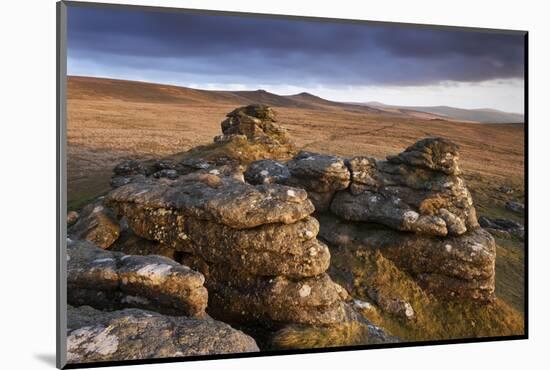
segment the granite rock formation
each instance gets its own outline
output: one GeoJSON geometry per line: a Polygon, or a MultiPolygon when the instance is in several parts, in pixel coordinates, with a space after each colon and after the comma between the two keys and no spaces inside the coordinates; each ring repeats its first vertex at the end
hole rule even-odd
{"type": "Polygon", "coordinates": [[[254,352],[259,350],[253,338],[223,323],[209,318],[199,318],[180,316],[165,316],[156,312],[139,309],[127,309],[111,312],[99,311],[87,306],[76,307],[68,306],[67,359],[69,363],[85,363],[107,361],[132,360],[154,358],[165,358],[232,353],[254,352]]]}
{"type": "Polygon", "coordinates": [[[361,228],[372,224],[380,226],[369,229],[370,240],[363,244],[371,247],[392,245],[392,254],[402,268],[414,274],[427,289],[447,297],[459,296],[488,302],[494,298],[494,280],[495,246],[492,237],[480,229],[471,195],[460,174],[458,146],[448,140],[439,138],[427,138],[414,144],[401,153],[382,161],[369,157],[356,157],[343,159],[333,156],[302,152],[286,163],[258,161],[251,163],[246,179],[252,183],[261,183],[257,174],[263,173],[274,182],[289,184],[304,189],[315,206],[317,214],[328,213],[337,216],[321,226],[321,237],[331,245],[341,245],[343,240],[361,239],[361,228]],[[339,238],[334,227],[341,224],[340,220],[357,225],[356,230],[342,229],[343,234],[339,238]],[[270,175],[275,167],[281,172],[286,164],[290,176],[279,179],[270,175]],[[455,246],[452,253],[447,253],[446,245],[455,246]],[[462,251],[469,245],[474,245],[472,252],[462,251]],[[475,254],[467,257],[466,253],[475,254]]]}
{"type": "Polygon", "coordinates": [[[72,239],[85,239],[104,249],[109,248],[118,238],[120,234],[120,226],[113,212],[104,206],[101,199],[85,206],[80,214],[76,216],[72,215],[71,219],[72,223],[68,229],[68,236],[72,239]]]}
{"type": "MultiPolygon", "coordinates": [[[[271,333],[274,347],[287,348],[389,342],[398,340],[368,322],[349,293],[328,275],[332,248],[369,251],[390,261],[394,270],[411,278],[417,288],[445,300],[463,300],[484,304],[494,299],[495,281],[495,244],[491,235],[479,226],[471,195],[461,175],[458,146],[446,139],[430,138],[419,141],[401,153],[383,160],[362,156],[348,158],[302,151],[298,155],[285,130],[278,124],[275,112],[264,105],[252,105],[231,111],[221,125],[222,133],[213,143],[160,160],[126,161],[115,168],[111,184],[113,188],[100,205],[119,230],[111,239],[86,237],[87,233],[73,233],[75,239],[87,239],[108,251],[92,247],[88,242],[78,241],[72,244],[69,253],[69,304],[86,305],[128,316],[128,307],[187,317],[176,323],[165,317],[159,318],[159,325],[170,325],[169,334],[192,317],[209,318],[205,313],[242,328],[260,327],[271,333]]],[[[372,306],[410,323],[419,311],[406,300],[369,285],[366,296],[372,306]]],[[[99,224],[87,209],[71,228],[99,224]]],[[[212,327],[204,321],[206,339],[212,327]]],[[[124,356],[134,356],[133,347],[124,356]]],[[[167,353],[181,351],[171,346],[167,353]]],[[[225,333],[221,323],[214,326],[225,333]]]]}
{"type": "Polygon", "coordinates": [[[166,314],[204,317],[208,298],[208,294],[204,285],[204,276],[197,272],[168,258],[155,255],[145,256],[131,255],[103,250],[86,241],[71,241],[67,249],[67,283],[68,303],[75,306],[87,305],[106,310],[114,310],[130,307],[141,308],[153,310],[166,314]]]}
{"type": "Polygon", "coordinates": [[[203,262],[201,271],[206,275],[206,283],[213,301],[218,301],[217,308],[224,307],[222,316],[231,316],[231,321],[251,321],[254,317],[259,320],[285,323],[324,324],[336,323],[346,319],[345,291],[331,280],[325,272],[329,268],[330,254],[326,245],[316,239],[319,228],[318,222],[309,215],[315,210],[304,190],[277,184],[251,185],[223,175],[191,173],[172,181],[149,180],[129,184],[114,190],[107,196],[106,203],[127,220],[129,227],[138,235],[195,257],[203,262]]]}
{"type": "Polygon", "coordinates": [[[450,299],[463,299],[479,301],[490,301],[494,298],[495,282],[495,265],[496,249],[494,240],[490,234],[483,229],[478,228],[460,236],[440,237],[400,231],[371,224],[351,223],[337,218],[332,215],[326,214],[319,217],[322,225],[320,235],[329,244],[346,248],[357,249],[378,250],[387,258],[391,260],[399,267],[414,277],[425,289],[442,297],[450,299]]]}

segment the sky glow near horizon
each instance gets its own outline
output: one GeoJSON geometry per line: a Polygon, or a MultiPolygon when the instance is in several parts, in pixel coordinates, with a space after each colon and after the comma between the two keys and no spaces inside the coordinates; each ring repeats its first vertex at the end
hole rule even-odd
{"type": "Polygon", "coordinates": [[[357,102],[375,101],[393,105],[426,106],[445,105],[463,108],[493,108],[508,112],[524,113],[524,49],[523,36],[519,34],[478,32],[420,28],[391,25],[325,22],[275,18],[175,13],[145,11],[138,8],[118,9],[69,6],[68,11],[68,74],[154,82],[211,90],[265,90],[282,95],[306,92],[334,101],[357,102]]]}

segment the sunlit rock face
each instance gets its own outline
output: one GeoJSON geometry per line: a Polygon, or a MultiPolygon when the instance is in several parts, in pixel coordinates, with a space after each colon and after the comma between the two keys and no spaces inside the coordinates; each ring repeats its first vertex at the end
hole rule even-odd
{"type": "MultiPolygon", "coordinates": [[[[318,325],[330,325],[350,320],[349,298],[344,290],[326,274],[330,264],[330,254],[327,246],[316,238],[320,225],[311,215],[315,209],[305,190],[290,183],[279,183],[291,175],[286,165],[273,160],[263,160],[256,173],[253,165],[242,168],[234,162],[224,167],[206,159],[202,161],[195,158],[193,163],[185,159],[186,171],[173,179],[154,175],[154,170],[145,171],[146,176],[130,171],[131,178],[126,185],[118,186],[106,196],[105,204],[126,221],[129,228],[135,235],[173,249],[184,262],[203,273],[210,296],[209,311],[232,322],[250,323],[254,321],[272,327],[287,323],[318,325]],[[253,185],[246,180],[255,179],[253,185]]],[[[275,112],[269,107],[254,105],[235,109],[222,124],[223,137],[215,139],[218,145],[243,141],[242,150],[258,143],[267,145],[265,155],[290,145],[286,131],[276,124],[275,112]]],[[[337,170],[330,158],[326,160],[325,171],[343,172],[343,184],[334,184],[329,188],[340,189],[349,185],[349,172],[341,160],[337,170]]],[[[141,168],[133,164],[125,167],[141,168]]],[[[322,186],[323,179],[317,183],[322,186]]]]}
{"type": "Polygon", "coordinates": [[[380,251],[386,258],[391,260],[400,268],[414,277],[424,289],[446,299],[464,299],[482,302],[489,302],[494,299],[495,283],[495,267],[496,249],[493,237],[485,230],[477,228],[459,236],[451,236],[443,238],[430,235],[398,231],[390,228],[356,222],[347,222],[329,214],[320,217],[321,225],[320,235],[329,245],[356,250],[380,251]]]}
{"type": "Polygon", "coordinates": [[[99,200],[84,207],[78,216],[78,220],[73,220],[73,224],[68,229],[68,236],[72,239],[84,239],[90,241],[100,248],[107,249],[118,239],[121,230],[119,224],[112,210],[104,207],[102,200],[99,200]]]}
{"type": "Polygon", "coordinates": [[[227,324],[208,318],[199,319],[194,317],[162,315],[156,312],[133,308],[109,312],[96,310],[88,306],[75,307],[69,306],[67,312],[67,363],[82,363],[104,361],[116,361],[138,359],[165,358],[232,353],[254,352],[259,350],[254,339],[240,331],[232,328],[227,324]]]}
{"type": "MultiPolygon", "coordinates": [[[[358,237],[354,231],[347,230],[340,238],[332,237],[339,220],[355,223],[360,234],[361,225],[376,224],[388,228],[385,232],[379,235],[385,245],[414,245],[413,247],[393,248],[393,257],[400,262],[402,268],[412,271],[428,290],[447,297],[469,298],[481,301],[491,301],[494,297],[494,239],[480,229],[471,195],[460,174],[458,146],[449,140],[438,138],[428,138],[415,143],[401,153],[382,161],[364,156],[345,158],[321,154],[301,152],[289,162],[261,161],[253,162],[249,167],[247,181],[260,184],[263,178],[269,178],[271,183],[289,184],[306,190],[317,212],[338,216],[321,227],[321,237],[332,245],[339,245],[338,240],[352,240],[358,237]],[[461,247],[455,247],[451,253],[446,253],[446,245],[468,246],[475,245],[471,251],[462,251],[461,247]],[[283,165],[288,168],[288,177],[269,176],[273,171],[284,172],[283,165]]],[[[372,241],[367,245],[375,245],[377,234],[372,230],[372,241]]]]}
{"type": "Polygon", "coordinates": [[[129,227],[139,236],[160,242],[184,253],[200,258],[207,267],[200,270],[206,275],[206,285],[211,293],[211,300],[217,308],[224,307],[226,314],[241,321],[261,320],[309,324],[329,324],[346,320],[345,291],[331,280],[325,272],[329,268],[330,254],[326,245],[315,238],[320,228],[317,221],[309,215],[315,210],[304,190],[277,184],[256,186],[227,177],[214,175],[202,176],[191,174],[170,182],[147,181],[133,183],[113,190],[106,198],[106,203],[127,220],[129,227]]]}
{"type": "Polygon", "coordinates": [[[338,193],[331,206],[334,213],[347,220],[379,223],[399,230],[439,236],[458,235],[479,227],[471,195],[460,175],[458,147],[450,141],[439,138],[430,138],[419,141],[398,155],[389,157],[387,161],[379,161],[366,157],[353,157],[347,162],[352,174],[352,181],[349,191],[338,193]]]}
{"type": "MultiPolygon", "coordinates": [[[[381,255],[428,293],[445,300],[465,300],[484,303],[494,300],[495,278],[495,246],[493,238],[479,227],[472,199],[464,180],[460,177],[459,148],[452,142],[439,138],[428,138],[415,143],[401,153],[381,161],[364,155],[348,158],[304,151],[297,153],[271,107],[252,105],[231,111],[221,125],[222,133],[212,143],[166,158],[139,162],[127,161],[115,167],[111,191],[97,204],[119,230],[106,242],[75,233],[75,239],[87,239],[108,251],[90,248],[90,244],[78,240],[70,253],[70,303],[112,311],[131,307],[173,315],[204,318],[210,315],[228,323],[269,332],[276,348],[290,348],[398,341],[371,323],[360,312],[368,305],[411,322],[415,320],[417,307],[374,286],[365,286],[370,302],[357,304],[346,289],[332,280],[328,273],[331,262],[331,248],[364,250],[381,255]]],[[[84,219],[90,230],[111,230],[84,211],[74,226],[84,219]]],[[[110,353],[113,346],[99,350],[110,353]]]]}
{"type": "Polygon", "coordinates": [[[204,284],[204,275],[166,257],[154,255],[146,256],[127,255],[119,252],[105,251],[86,241],[71,241],[67,249],[67,285],[68,303],[76,306],[83,305],[89,305],[100,309],[113,310],[129,307],[150,309],[169,314],[204,317],[208,299],[208,294],[204,284]]]}

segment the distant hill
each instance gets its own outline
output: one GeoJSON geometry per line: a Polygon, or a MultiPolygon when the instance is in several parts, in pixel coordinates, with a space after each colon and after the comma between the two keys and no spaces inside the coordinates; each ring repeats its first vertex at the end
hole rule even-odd
{"type": "Polygon", "coordinates": [[[265,104],[276,107],[348,112],[409,119],[464,121],[491,123],[516,123],[523,122],[523,115],[502,112],[490,109],[478,109],[472,110],[449,107],[405,107],[388,105],[376,102],[362,103],[351,103],[330,101],[306,92],[293,95],[279,95],[263,90],[241,91],[217,91],[196,89],[185,87],[134,81],[75,76],[68,77],[69,99],[113,99],[134,102],[198,105],[224,104],[231,105],[265,104]]]}
{"type": "Polygon", "coordinates": [[[480,109],[465,109],[446,106],[400,106],[388,105],[377,102],[368,102],[363,105],[389,111],[393,111],[397,110],[402,111],[414,111],[437,115],[445,119],[486,123],[524,123],[524,115],[515,113],[510,113],[488,108],[480,109]]]}
{"type": "Polygon", "coordinates": [[[176,86],[134,81],[76,76],[68,76],[68,86],[71,99],[85,99],[90,98],[99,99],[116,99],[125,101],[159,103],[173,103],[201,105],[206,104],[231,104],[236,106],[251,104],[264,104],[277,107],[323,110],[343,109],[349,111],[388,114],[381,110],[363,105],[334,102],[326,100],[308,93],[302,93],[294,95],[278,95],[264,90],[242,91],[223,91],[205,90],[176,86]]]}
{"type": "Polygon", "coordinates": [[[277,107],[319,110],[342,110],[351,112],[389,115],[393,114],[380,109],[359,104],[330,101],[305,92],[293,95],[279,95],[263,90],[241,91],[221,91],[196,89],[185,87],[135,81],[79,76],[68,76],[69,99],[115,99],[124,101],[139,102],[198,105],[219,104],[228,104],[237,106],[251,104],[264,104],[277,107]]]}

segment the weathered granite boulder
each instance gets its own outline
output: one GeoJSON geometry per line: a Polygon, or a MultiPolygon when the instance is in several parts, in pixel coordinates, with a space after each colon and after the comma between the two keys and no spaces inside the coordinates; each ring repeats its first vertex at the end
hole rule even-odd
{"type": "Polygon", "coordinates": [[[410,303],[400,298],[396,297],[388,296],[382,293],[374,287],[368,287],[368,294],[371,299],[376,302],[377,306],[384,311],[396,316],[398,316],[409,320],[413,320],[415,316],[414,310],[410,303]]]}
{"type": "Polygon", "coordinates": [[[277,161],[268,159],[252,162],[245,173],[245,180],[249,183],[256,185],[261,184],[271,184],[276,183],[289,185],[305,189],[309,198],[315,207],[315,211],[322,212],[329,210],[332,199],[336,190],[346,188],[349,183],[349,171],[346,169],[343,161],[337,157],[305,152],[300,152],[295,158],[286,164],[277,161]]]}
{"type": "Polygon", "coordinates": [[[200,270],[206,275],[206,282],[210,295],[210,301],[209,312],[215,317],[219,317],[228,322],[245,323],[255,323],[264,326],[277,328],[286,323],[294,323],[310,325],[328,325],[346,322],[350,319],[346,301],[348,297],[347,292],[339,285],[333,282],[326,273],[321,274],[313,277],[296,280],[282,276],[270,277],[259,277],[235,270],[226,265],[206,264],[206,270],[200,270]]]}
{"type": "Polygon", "coordinates": [[[448,175],[459,175],[460,171],[458,163],[459,159],[459,149],[458,145],[446,139],[440,138],[427,138],[417,142],[398,155],[389,157],[387,161],[397,164],[404,164],[416,167],[422,167],[431,170],[444,173],[448,175]]]}
{"type": "Polygon", "coordinates": [[[223,323],[209,318],[200,319],[182,316],[165,316],[155,312],[138,309],[126,309],[112,312],[98,311],[88,306],[76,307],[69,306],[67,312],[67,363],[83,363],[158,358],[166,358],[233,353],[255,352],[259,350],[253,338],[223,323]]]}
{"type": "Polygon", "coordinates": [[[72,239],[84,239],[90,241],[99,247],[105,249],[111,246],[118,238],[120,234],[120,227],[115,215],[112,211],[104,206],[101,199],[85,206],[78,217],[78,219],[73,225],[68,228],[68,236],[72,239]]]}
{"type": "Polygon", "coordinates": [[[179,177],[179,173],[174,169],[164,169],[154,173],[153,176],[156,178],[162,178],[175,179],[179,177]]]}
{"type": "Polygon", "coordinates": [[[256,161],[251,163],[244,174],[245,180],[249,183],[255,185],[279,183],[283,183],[290,177],[290,173],[286,165],[274,160],[267,159],[256,161]]]}
{"type": "Polygon", "coordinates": [[[194,173],[172,180],[151,178],[115,189],[107,197],[107,203],[126,219],[130,229],[140,237],[152,240],[185,254],[183,262],[202,272],[205,276],[210,299],[209,312],[215,316],[231,322],[245,323],[255,321],[265,326],[292,323],[312,325],[328,325],[348,320],[345,290],[333,282],[325,272],[329,268],[330,254],[326,245],[316,239],[319,228],[318,222],[310,216],[314,209],[304,190],[277,184],[253,185],[236,180],[223,174],[194,173]]]}
{"type": "Polygon", "coordinates": [[[389,157],[388,161],[379,161],[366,157],[355,157],[348,161],[352,179],[350,189],[337,192],[331,204],[331,212],[347,220],[379,223],[398,230],[439,236],[460,235],[479,227],[471,196],[463,180],[458,175],[460,171],[458,165],[458,147],[445,139],[431,138],[419,141],[397,156],[389,157]]]}
{"type": "Polygon", "coordinates": [[[204,276],[200,273],[195,271],[168,258],[160,256],[136,256],[103,250],[86,241],[73,241],[67,246],[68,260],[67,265],[68,303],[72,305],[89,305],[97,308],[110,310],[131,307],[150,309],[169,314],[196,316],[200,317],[204,316],[208,298],[207,289],[203,286],[204,276]]]}
{"type": "Polygon", "coordinates": [[[181,216],[177,212],[165,209],[153,210],[138,204],[122,204],[117,207],[118,211],[126,217],[133,231],[143,238],[159,242],[163,249],[168,249],[196,254],[211,263],[229,263],[241,270],[261,276],[269,276],[282,275],[296,277],[314,276],[323,272],[329,267],[330,255],[326,246],[315,239],[319,229],[318,222],[311,216],[291,224],[272,223],[246,229],[235,229],[216,222],[181,216]]]}
{"type": "Polygon", "coordinates": [[[444,238],[422,234],[402,232],[377,225],[339,220],[333,216],[327,214],[320,216],[321,229],[319,234],[330,246],[339,246],[345,248],[378,250],[387,258],[393,261],[398,267],[411,274],[425,289],[436,294],[441,297],[452,298],[464,298],[472,300],[485,302],[494,300],[495,282],[495,265],[496,249],[494,240],[490,234],[480,228],[474,229],[460,236],[451,236],[444,238]]]}
{"type": "Polygon", "coordinates": [[[337,193],[331,205],[331,211],[346,220],[355,221],[373,222],[380,223],[398,230],[408,231],[443,236],[447,235],[447,229],[444,220],[438,217],[425,215],[421,216],[407,204],[398,198],[386,198],[378,193],[370,192],[365,192],[358,195],[354,195],[346,191],[337,193]]]}
{"type": "Polygon", "coordinates": [[[281,275],[296,278],[316,276],[327,270],[330,262],[330,254],[327,247],[315,238],[318,231],[318,223],[312,216],[290,225],[278,224],[267,224],[255,228],[238,230],[208,221],[190,220],[186,225],[191,246],[185,250],[201,257],[210,263],[219,264],[228,263],[240,271],[259,276],[274,276],[281,275]]]}
{"type": "Polygon", "coordinates": [[[142,163],[136,160],[130,160],[119,163],[113,170],[113,171],[116,176],[122,176],[137,175],[141,174],[144,175],[146,174],[146,170],[142,163]]]}
{"type": "Polygon", "coordinates": [[[243,135],[250,139],[256,139],[260,137],[267,137],[278,140],[282,143],[288,142],[288,135],[285,129],[275,123],[277,122],[275,113],[270,107],[263,105],[256,104],[238,108],[227,114],[227,119],[221,123],[221,128],[224,135],[243,135]]]}
{"type": "MultiPolygon", "coordinates": [[[[254,186],[228,177],[211,174],[193,173],[179,178],[174,181],[155,181],[150,178],[144,181],[132,183],[114,190],[106,197],[108,205],[116,209],[121,204],[142,204],[148,208],[162,212],[177,210],[178,216],[209,220],[239,229],[253,227],[268,223],[284,223],[289,224],[304,218],[313,212],[313,206],[307,198],[307,193],[303,190],[281,185],[264,185],[254,186]]],[[[132,220],[128,218],[130,225],[132,220]]]]}
{"type": "Polygon", "coordinates": [[[301,151],[300,153],[287,163],[291,175],[287,182],[290,185],[298,186],[307,190],[319,193],[332,192],[339,190],[345,189],[349,186],[350,180],[350,173],[344,162],[344,160],[336,156],[301,151]]]}

